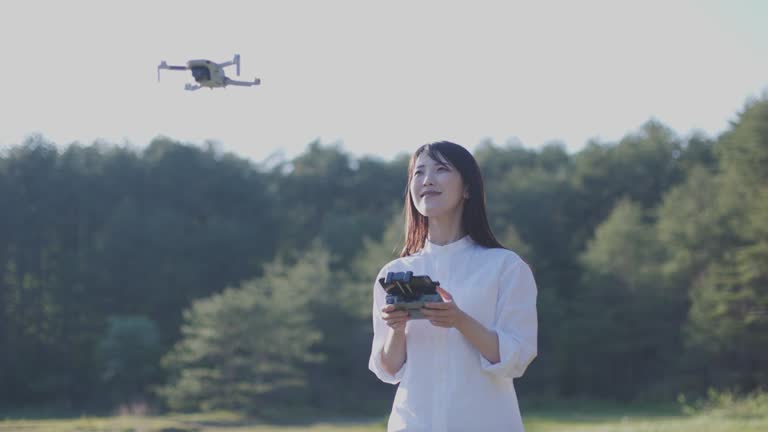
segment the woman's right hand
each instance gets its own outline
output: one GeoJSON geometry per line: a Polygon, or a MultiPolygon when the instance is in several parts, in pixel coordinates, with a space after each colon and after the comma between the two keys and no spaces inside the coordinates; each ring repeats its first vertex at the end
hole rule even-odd
{"type": "Polygon", "coordinates": [[[395,310],[395,306],[390,304],[391,305],[385,305],[381,310],[381,317],[391,329],[397,332],[404,332],[408,321],[410,318],[409,312],[401,310],[395,310]]]}

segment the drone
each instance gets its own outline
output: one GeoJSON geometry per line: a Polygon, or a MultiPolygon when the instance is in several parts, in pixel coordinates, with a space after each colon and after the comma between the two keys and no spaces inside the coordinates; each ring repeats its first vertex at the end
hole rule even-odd
{"type": "Polygon", "coordinates": [[[168,65],[164,60],[157,66],[158,82],[160,81],[160,69],[177,70],[191,70],[194,80],[199,84],[195,85],[187,83],[184,90],[193,91],[206,87],[211,89],[231,85],[248,87],[261,84],[261,80],[257,78],[253,81],[243,81],[233,80],[225,76],[223,68],[233,65],[236,66],[237,75],[240,76],[240,54],[235,54],[233,60],[222,63],[216,63],[205,59],[193,60],[189,60],[186,66],[178,66],[168,65]]]}

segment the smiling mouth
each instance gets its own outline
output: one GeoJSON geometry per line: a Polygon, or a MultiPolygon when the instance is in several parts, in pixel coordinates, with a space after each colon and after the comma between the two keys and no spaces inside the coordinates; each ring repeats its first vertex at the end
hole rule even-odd
{"type": "Polygon", "coordinates": [[[440,192],[424,192],[426,193],[422,193],[421,196],[423,198],[431,196],[435,196],[440,194],[440,192]]]}

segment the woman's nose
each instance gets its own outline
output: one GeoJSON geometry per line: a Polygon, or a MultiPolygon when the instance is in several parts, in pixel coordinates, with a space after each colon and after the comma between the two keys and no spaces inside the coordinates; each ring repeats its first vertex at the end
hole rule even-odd
{"type": "Polygon", "coordinates": [[[424,186],[428,185],[432,185],[433,183],[432,175],[428,173],[424,176],[423,180],[423,184],[424,186]]]}

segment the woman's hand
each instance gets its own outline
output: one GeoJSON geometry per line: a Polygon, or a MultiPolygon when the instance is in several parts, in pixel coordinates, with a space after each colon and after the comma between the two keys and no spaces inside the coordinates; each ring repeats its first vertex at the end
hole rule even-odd
{"type": "Polygon", "coordinates": [[[381,317],[386,323],[392,329],[397,332],[404,332],[407,323],[410,318],[410,314],[406,311],[400,310],[401,311],[395,310],[395,305],[385,305],[381,310],[381,317]]]}
{"type": "Polygon", "coordinates": [[[442,288],[438,285],[437,290],[444,302],[432,303],[426,303],[421,310],[425,317],[429,320],[431,324],[438,327],[451,328],[457,327],[464,316],[464,314],[453,300],[452,295],[442,288]]]}

